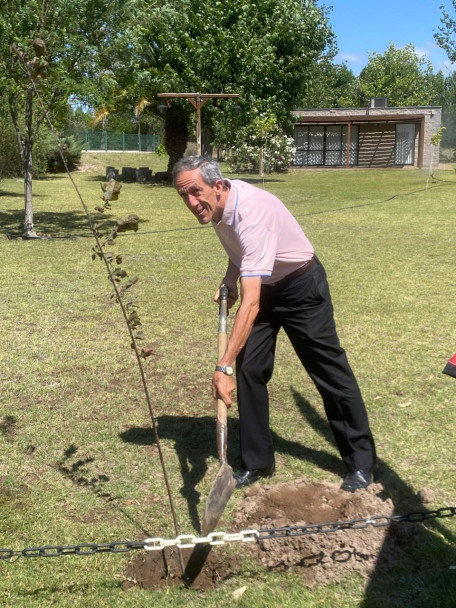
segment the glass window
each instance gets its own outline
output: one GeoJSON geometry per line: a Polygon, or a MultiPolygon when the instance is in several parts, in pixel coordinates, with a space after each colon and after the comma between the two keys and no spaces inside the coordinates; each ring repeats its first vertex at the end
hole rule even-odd
{"type": "Polygon", "coordinates": [[[402,165],[414,165],[415,133],[415,123],[409,124],[396,124],[396,131],[395,154],[395,164],[402,165]]]}
{"type": "MultiPolygon", "coordinates": [[[[297,127],[295,131],[295,136],[296,150],[294,162],[295,165],[306,166],[318,165],[323,166],[342,166],[346,165],[347,157],[347,143],[348,125],[308,125],[310,126],[297,127]]],[[[358,125],[352,125],[351,127],[349,164],[353,165],[357,164],[358,150],[358,125]]]]}

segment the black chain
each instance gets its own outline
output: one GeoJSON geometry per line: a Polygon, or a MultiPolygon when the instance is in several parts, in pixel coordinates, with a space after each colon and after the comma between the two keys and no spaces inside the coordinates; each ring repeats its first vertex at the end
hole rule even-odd
{"type": "MultiPolygon", "coordinates": [[[[299,526],[288,526],[284,527],[258,530],[257,540],[263,540],[317,534],[325,534],[332,533],[342,530],[361,530],[370,527],[382,527],[404,522],[414,524],[421,523],[432,519],[456,516],[456,507],[443,507],[434,511],[411,512],[405,515],[398,515],[388,516],[380,515],[367,518],[360,518],[347,521],[329,522],[299,526]]],[[[52,558],[70,555],[87,556],[99,553],[125,553],[139,549],[145,549],[148,541],[118,541],[116,542],[96,544],[90,543],[62,546],[47,546],[28,548],[17,550],[0,548],[0,560],[9,560],[15,557],[35,558],[40,557],[52,558]]]]}
{"type": "Polygon", "coordinates": [[[92,543],[85,543],[76,545],[58,546],[46,546],[29,548],[25,548],[21,550],[4,549],[0,549],[0,560],[10,559],[14,557],[23,557],[27,558],[42,557],[60,557],[66,555],[73,555],[86,556],[104,552],[115,553],[124,553],[138,549],[144,549],[145,542],[137,541],[119,541],[115,542],[98,544],[92,543]]]}
{"type": "Polygon", "coordinates": [[[342,530],[357,530],[364,529],[371,525],[375,527],[387,526],[393,523],[399,523],[403,522],[412,523],[420,523],[431,519],[451,517],[456,515],[456,507],[444,507],[436,510],[421,512],[412,512],[405,515],[382,516],[375,516],[367,518],[354,519],[349,521],[327,522],[302,526],[288,526],[280,528],[270,529],[260,529],[258,540],[300,536],[320,533],[324,534],[336,532],[342,530]]]}

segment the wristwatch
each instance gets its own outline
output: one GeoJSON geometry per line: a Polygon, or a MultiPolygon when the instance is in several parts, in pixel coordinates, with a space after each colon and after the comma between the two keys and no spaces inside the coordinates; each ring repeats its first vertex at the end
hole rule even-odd
{"type": "Polygon", "coordinates": [[[217,365],[215,369],[215,371],[223,372],[224,373],[229,376],[232,376],[233,374],[233,368],[230,366],[221,366],[217,365]]]}

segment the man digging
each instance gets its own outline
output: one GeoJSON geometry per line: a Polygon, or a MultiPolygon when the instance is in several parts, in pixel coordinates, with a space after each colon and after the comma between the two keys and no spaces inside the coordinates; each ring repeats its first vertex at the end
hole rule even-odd
{"type": "Polygon", "coordinates": [[[201,157],[186,157],[175,165],[173,175],[175,189],[201,225],[211,223],[229,258],[228,267],[222,283],[228,287],[230,306],[238,299],[237,281],[240,281],[241,300],[224,355],[220,357],[212,379],[213,397],[222,399],[228,408],[231,404],[234,387],[233,366],[236,362],[237,398],[239,413],[242,470],[233,474],[238,488],[252,484],[262,477],[271,477],[275,471],[274,451],[269,428],[269,402],[267,386],[273,371],[276,341],[279,330],[283,327],[300,360],[322,397],[326,414],[342,459],[347,470],[341,489],[351,492],[367,487],[372,481],[372,468],[375,463],[375,446],[362,396],[337,335],[331,299],[325,271],[299,224],[281,201],[271,194],[242,181],[223,179],[217,162],[201,157]]]}

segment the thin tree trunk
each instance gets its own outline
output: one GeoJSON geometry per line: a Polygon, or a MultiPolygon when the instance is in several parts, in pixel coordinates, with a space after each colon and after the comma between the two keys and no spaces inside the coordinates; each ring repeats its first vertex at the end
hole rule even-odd
{"type": "Polygon", "coordinates": [[[22,158],[24,174],[24,195],[25,211],[23,233],[23,238],[39,238],[34,230],[33,215],[33,190],[32,186],[33,178],[33,162],[32,153],[34,141],[33,128],[33,99],[34,91],[30,87],[27,92],[25,114],[25,140],[22,149],[22,158]]]}
{"type": "Polygon", "coordinates": [[[33,213],[33,201],[32,178],[33,180],[32,171],[32,153],[27,141],[24,152],[25,158],[23,159],[24,171],[24,196],[25,210],[23,236],[25,238],[34,238],[38,235],[34,232],[33,213]]]}

